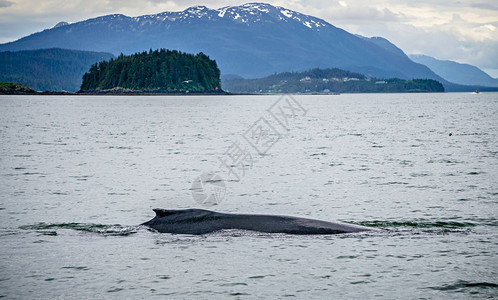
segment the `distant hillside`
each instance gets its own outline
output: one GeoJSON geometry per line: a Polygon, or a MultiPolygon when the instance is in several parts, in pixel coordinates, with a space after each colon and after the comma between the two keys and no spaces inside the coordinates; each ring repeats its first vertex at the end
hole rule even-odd
{"type": "Polygon", "coordinates": [[[11,52],[0,52],[0,81],[13,82],[17,82],[29,86],[35,90],[44,91],[68,91],[73,92],[78,91],[81,84],[82,76],[90,67],[94,63],[114,57],[114,55],[107,53],[71,50],[53,48],[49,49],[11,52]]]}
{"type": "Polygon", "coordinates": [[[217,61],[222,74],[234,74],[250,78],[258,78],[278,72],[295,71],[302,71],[314,68],[339,68],[383,78],[399,77],[404,79],[421,78],[431,78],[442,82],[441,78],[425,66],[412,61],[399,49],[394,52],[388,40],[377,38],[367,39],[356,36],[321,19],[282,7],[261,3],[249,3],[241,5],[212,9],[202,6],[191,7],[181,12],[169,12],[133,17],[118,14],[103,16],[70,24],[61,23],[56,27],[32,34],[18,40],[0,45],[0,51],[37,49],[54,47],[72,49],[110,52],[116,55],[134,53],[145,50],[162,48],[175,49],[189,53],[203,52],[217,61]]]}
{"type": "Polygon", "coordinates": [[[477,67],[467,64],[461,64],[453,61],[445,60],[439,60],[429,56],[423,55],[410,55],[410,58],[414,61],[425,65],[437,74],[448,81],[458,84],[465,85],[474,85],[494,87],[498,87],[498,79],[493,78],[477,67]]]}
{"type": "Polygon", "coordinates": [[[129,56],[121,55],[117,58],[101,62],[92,66],[88,72],[84,74],[81,88],[81,92],[117,91],[130,92],[134,91],[147,92],[209,92],[220,91],[220,72],[215,61],[202,53],[196,55],[162,49],[153,51],[139,53],[129,56]]]}
{"type": "Polygon", "coordinates": [[[396,78],[383,80],[384,79],[368,78],[361,74],[335,68],[333,69],[313,69],[309,71],[296,73],[282,73],[273,75],[259,79],[247,79],[232,77],[224,78],[222,84],[224,90],[234,93],[380,93],[403,92],[444,92],[444,88],[442,84],[437,81],[429,79],[421,79],[405,80],[396,78]]]}

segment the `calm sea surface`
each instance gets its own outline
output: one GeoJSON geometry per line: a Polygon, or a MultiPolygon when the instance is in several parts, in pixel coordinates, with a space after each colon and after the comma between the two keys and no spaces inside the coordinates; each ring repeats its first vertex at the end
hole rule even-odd
{"type": "Polygon", "coordinates": [[[138,97],[98,96],[0,96],[0,298],[163,298],[167,295],[177,298],[386,298],[492,298],[498,296],[498,93],[447,93],[443,94],[402,94],[314,96],[295,96],[282,99],[278,96],[138,97]],[[282,214],[348,222],[379,228],[380,232],[335,236],[298,236],[229,231],[199,236],[160,234],[137,225],[151,219],[155,207],[176,209],[197,207],[226,212],[282,214]],[[206,195],[216,195],[217,205],[203,204],[191,188],[202,173],[217,173],[224,186],[212,184],[206,195]],[[244,163],[228,161],[235,157],[244,157],[244,163]],[[254,134],[258,128],[263,130],[258,141],[254,134]]]}

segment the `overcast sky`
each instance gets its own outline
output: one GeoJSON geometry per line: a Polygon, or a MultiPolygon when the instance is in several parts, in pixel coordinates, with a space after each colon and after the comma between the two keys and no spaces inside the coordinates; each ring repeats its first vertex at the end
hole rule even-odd
{"type": "MultiPolygon", "coordinates": [[[[498,1],[472,0],[451,1],[443,0],[421,0],[415,1],[405,0],[276,0],[261,1],[284,7],[321,18],[352,33],[368,36],[381,36],[387,38],[407,53],[425,54],[441,59],[447,59],[475,65],[485,70],[494,77],[498,77],[498,1]]],[[[178,11],[194,5],[205,5],[212,8],[241,4],[252,1],[201,0],[148,0],[144,1],[130,0],[0,0],[0,43],[8,42],[55,25],[59,21],[75,22],[98,16],[114,13],[122,13],[129,16],[158,13],[165,11],[178,11]]]]}

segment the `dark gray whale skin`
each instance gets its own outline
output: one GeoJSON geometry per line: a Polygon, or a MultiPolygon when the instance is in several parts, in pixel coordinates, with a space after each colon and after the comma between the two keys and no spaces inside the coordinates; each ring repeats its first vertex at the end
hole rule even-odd
{"type": "Polygon", "coordinates": [[[154,209],[156,216],[149,221],[142,224],[163,233],[184,234],[191,234],[196,235],[209,233],[227,229],[233,229],[254,231],[268,233],[279,233],[303,235],[325,235],[332,234],[353,233],[365,231],[376,230],[372,228],[350,224],[323,221],[298,217],[271,215],[237,214],[221,213],[200,209],[169,210],[163,209],[154,209]]]}

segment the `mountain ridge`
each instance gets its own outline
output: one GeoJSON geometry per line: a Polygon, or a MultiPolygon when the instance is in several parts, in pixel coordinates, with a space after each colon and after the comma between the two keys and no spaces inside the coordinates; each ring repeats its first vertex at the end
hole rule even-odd
{"type": "Polygon", "coordinates": [[[441,60],[425,55],[415,55],[413,54],[408,56],[414,61],[425,65],[441,77],[453,83],[467,85],[477,85],[493,87],[498,87],[498,78],[494,78],[477,67],[469,64],[464,64],[449,60],[441,60]]]}
{"type": "Polygon", "coordinates": [[[60,48],[80,50],[130,54],[151,49],[166,48],[191,53],[205,53],[217,61],[222,74],[235,74],[248,78],[257,78],[277,72],[301,71],[317,67],[324,68],[335,67],[378,77],[420,78],[428,78],[438,80],[444,83],[443,79],[425,66],[415,63],[405,56],[396,55],[377,43],[356,36],[321,19],[284,8],[262,3],[250,3],[242,5],[211,9],[204,6],[194,6],[179,12],[169,12],[133,17],[117,14],[102,16],[70,24],[65,24],[30,35],[13,42],[0,44],[0,51],[51,48],[60,48]]]}

